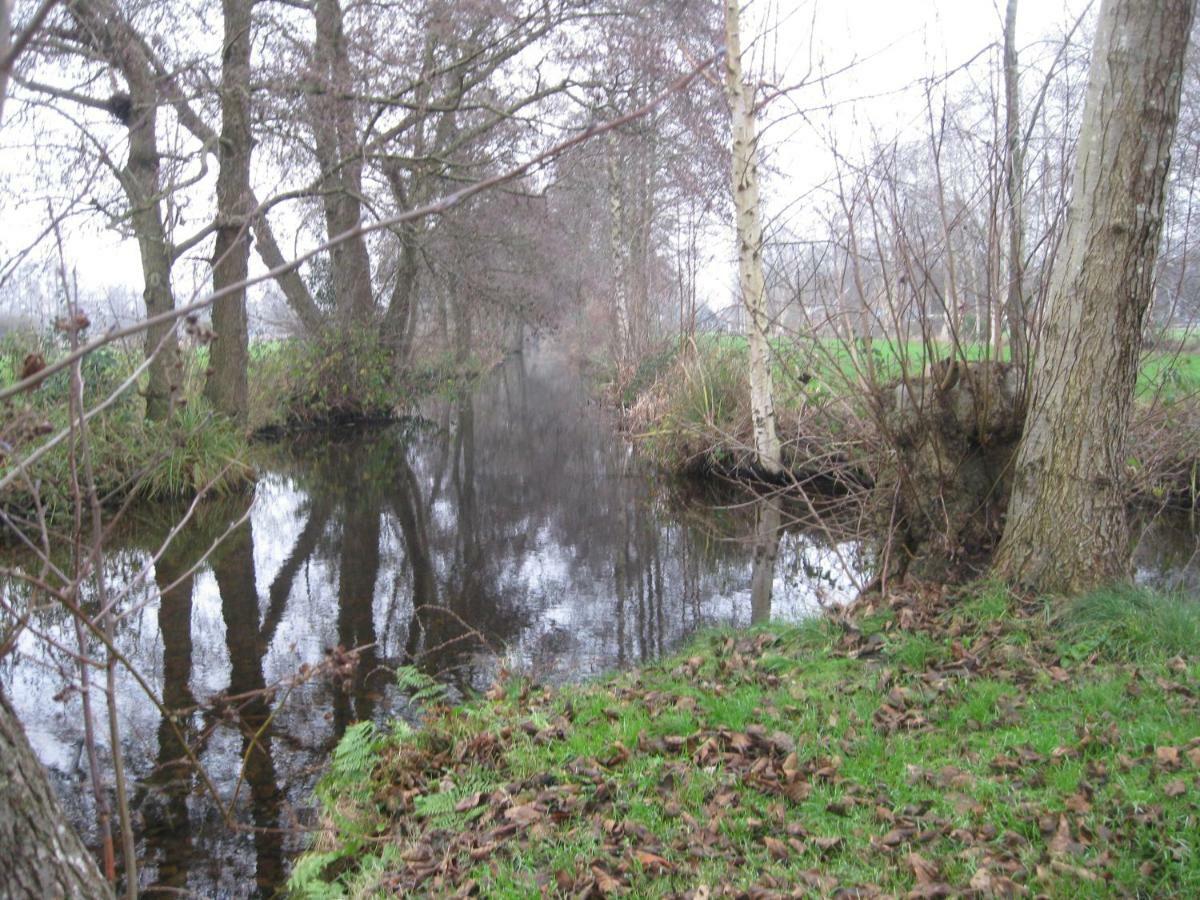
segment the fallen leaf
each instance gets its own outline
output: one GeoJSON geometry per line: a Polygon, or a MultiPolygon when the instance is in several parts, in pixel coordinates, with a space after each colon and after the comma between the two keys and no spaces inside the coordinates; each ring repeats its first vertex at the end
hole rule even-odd
{"type": "Polygon", "coordinates": [[[789,847],[782,841],[768,836],[763,838],[763,843],[771,857],[779,861],[786,861],[791,855],[789,847]]]}
{"type": "Polygon", "coordinates": [[[649,871],[655,873],[660,873],[672,870],[674,866],[670,861],[657,854],[642,850],[635,851],[635,857],[642,866],[649,871]]]}
{"type": "Polygon", "coordinates": [[[479,806],[482,801],[483,797],[482,793],[477,792],[462,799],[455,807],[455,811],[460,812],[466,812],[479,806]]]}
{"type": "Polygon", "coordinates": [[[505,818],[519,825],[529,825],[541,819],[543,815],[543,811],[532,805],[524,805],[513,807],[505,811],[505,818]]]}
{"type": "Polygon", "coordinates": [[[1164,787],[1164,792],[1167,797],[1174,798],[1181,796],[1187,792],[1187,785],[1184,780],[1179,779],[1167,783],[1164,787]]]}

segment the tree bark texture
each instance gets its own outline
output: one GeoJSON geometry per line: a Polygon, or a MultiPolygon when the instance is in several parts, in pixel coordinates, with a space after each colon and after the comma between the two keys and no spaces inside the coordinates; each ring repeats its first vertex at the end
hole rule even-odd
{"type": "MultiPolygon", "coordinates": [[[[161,100],[156,74],[136,35],[111,3],[73,0],[67,8],[96,51],[123,75],[129,90],[128,108],[121,118],[128,131],[128,160],[118,176],[130,205],[130,222],[137,241],[144,277],[144,304],[148,318],[174,310],[171,276],[173,249],[167,237],[160,204],[163,196],[157,135],[158,108],[161,100]]],[[[145,355],[152,358],[145,393],[147,418],[160,421],[172,411],[177,390],[178,348],[173,321],[147,327],[144,340],[145,355]]]]}
{"type": "Polygon", "coordinates": [[[1012,467],[1023,424],[1022,388],[1025,380],[1022,371],[1004,362],[964,362],[950,359],[934,363],[921,378],[903,378],[880,396],[880,410],[890,452],[884,455],[876,475],[872,519],[882,539],[878,556],[886,562],[880,577],[895,579],[907,576],[944,582],[975,576],[990,560],[1001,532],[1012,467]]]}
{"type": "MultiPolygon", "coordinates": [[[[358,140],[352,100],[343,95],[352,90],[353,83],[343,22],[343,12],[338,0],[316,0],[314,7],[316,34],[313,63],[317,82],[310,106],[311,122],[317,157],[323,173],[323,200],[328,238],[332,238],[359,227],[361,219],[363,156],[358,140]]],[[[333,293],[338,317],[343,324],[368,322],[374,309],[371,279],[371,264],[365,237],[359,234],[342,242],[330,250],[333,293]]]]}
{"type": "Polygon", "coordinates": [[[739,0],[726,0],[725,14],[726,36],[725,72],[726,94],[730,110],[732,130],[732,188],[736,214],[740,293],[747,315],[747,334],[749,346],[749,373],[753,430],[758,465],[766,474],[776,475],[781,471],[779,439],[777,435],[769,352],[765,281],[762,256],[763,242],[760,210],[755,121],[750,89],[743,80],[741,57],[739,0]]]}
{"type": "Polygon", "coordinates": [[[0,0],[0,125],[3,125],[3,113],[8,83],[11,73],[11,61],[5,66],[11,46],[12,23],[11,14],[13,6],[11,0],[0,0]]]}
{"type": "Polygon", "coordinates": [[[224,42],[220,96],[222,121],[218,152],[219,167],[216,186],[218,223],[214,248],[213,287],[214,293],[240,284],[244,286],[217,300],[212,308],[212,320],[216,338],[210,349],[210,370],[204,392],[216,410],[242,423],[248,416],[248,331],[245,281],[249,272],[249,239],[247,215],[253,210],[250,204],[250,168],[252,144],[249,103],[251,51],[251,0],[222,0],[224,23],[224,42]]]}
{"type": "Polygon", "coordinates": [[[1183,66],[1196,0],[1105,0],[1100,11],[1081,129],[1072,198],[1063,243],[1051,275],[1046,317],[1031,380],[1028,415],[1018,454],[1006,526],[997,557],[997,570],[1012,582],[1044,592],[1076,592],[1126,575],[1129,559],[1129,531],[1123,483],[1126,464],[1126,438],[1137,371],[1143,320],[1152,296],[1171,145],[1177,120],[1183,66]]]}
{"type": "Polygon", "coordinates": [[[1020,103],[1018,57],[1015,40],[1018,0],[1008,0],[1004,31],[1004,69],[1006,112],[1006,185],[1009,217],[1008,278],[1005,306],[1005,313],[1009,328],[1010,362],[1022,372],[1027,364],[1028,342],[1025,314],[1024,287],[1024,150],[1020,125],[1020,103]]]}
{"type": "Polygon", "coordinates": [[[609,252],[612,275],[613,303],[615,322],[615,357],[622,372],[627,371],[631,357],[631,340],[628,283],[628,266],[626,257],[625,222],[626,218],[623,197],[622,162],[618,137],[615,132],[609,132],[606,157],[607,183],[610,216],[609,229],[609,252]]]}
{"type": "Polygon", "coordinates": [[[112,898],[112,892],[85,847],[68,823],[49,782],[45,771],[28,742],[21,726],[6,697],[0,691],[0,859],[4,860],[0,896],[7,898],[112,898]]]}

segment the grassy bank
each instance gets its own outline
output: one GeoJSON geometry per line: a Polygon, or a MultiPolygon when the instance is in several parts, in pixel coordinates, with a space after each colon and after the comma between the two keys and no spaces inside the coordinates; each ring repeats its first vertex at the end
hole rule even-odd
{"type": "MultiPolygon", "coordinates": [[[[949,346],[877,339],[852,343],[833,339],[793,340],[774,339],[772,357],[776,419],[786,465],[804,476],[823,469],[847,482],[870,482],[878,453],[890,450],[868,399],[871,393],[904,374],[917,379],[930,361],[952,355],[949,346]]],[[[614,400],[625,412],[627,427],[645,453],[670,471],[737,470],[754,458],[748,377],[748,350],[745,337],[711,333],[683,346],[673,344],[643,358],[626,382],[616,388],[614,400]]],[[[1137,390],[1138,399],[1130,438],[1129,481],[1136,495],[1159,501],[1167,497],[1183,504],[1194,500],[1200,452],[1200,353],[1157,349],[1143,354],[1137,390]]],[[[988,350],[980,345],[966,345],[961,352],[970,359],[984,358],[988,350]]]]}
{"type": "MultiPolygon", "coordinates": [[[[557,691],[511,682],[463,708],[432,707],[422,729],[355,727],[346,733],[319,793],[329,831],[297,866],[290,883],[297,897],[407,895],[706,897],[908,894],[912,896],[1195,896],[1200,893],[1198,664],[1194,655],[1200,618],[1195,602],[1122,591],[1088,598],[1052,619],[1043,603],[1018,604],[998,589],[977,588],[963,598],[936,591],[894,597],[836,621],[703,636],[683,653],[643,670],[557,691]]],[[[436,687],[420,687],[429,702],[436,687]]]]}
{"type": "MultiPolygon", "coordinates": [[[[449,355],[424,360],[404,369],[395,369],[376,337],[350,331],[327,335],[318,340],[275,339],[252,342],[248,369],[249,413],[246,424],[238,426],[215,412],[202,395],[210,356],[205,346],[182,349],[175,374],[177,409],[166,421],[146,422],[139,386],[129,387],[89,422],[89,441],[98,492],[104,506],[113,508],[126,502],[189,498],[202,490],[219,495],[247,487],[254,479],[252,436],[276,437],[291,430],[362,421],[386,421],[412,408],[423,396],[460,388],[486,369],[486,359],[457,360],[449,355]]],[[[35,389],[4,403],[0,432],[0,478],[10,473],[15,460],[27,456],[69,424],[69,372],[51,375],[35,389]]],[[[52,527],[69,524],[74,506],[69,439],[49,451],[22,476],[0,492],[0,507],[18,523],[31,527],[41,514],[52,527]]],[[[141,346],[114,344],[92,353],[82,361],[85,408],[90,410],[106,400],[133,375],[142,358],[141,346]]],[[[67,352],[60,335],[8,335],[0,344],[0,387],[16,381],[28,356],[37,355],[50,364],[67,352]]]]}

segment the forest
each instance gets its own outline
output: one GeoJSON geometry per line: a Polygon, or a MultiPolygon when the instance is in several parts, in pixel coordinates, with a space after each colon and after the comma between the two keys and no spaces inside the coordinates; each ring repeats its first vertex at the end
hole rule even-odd
{"type": "Polygon", "coordinates": [[[0,897],[798,897],[1192,896],[1200,893],[1200,282],[1193,268],[1200,203],[1200,61],[1194,0],[913,0],[103,0],[0,0],[0,856],[0,897]]]}

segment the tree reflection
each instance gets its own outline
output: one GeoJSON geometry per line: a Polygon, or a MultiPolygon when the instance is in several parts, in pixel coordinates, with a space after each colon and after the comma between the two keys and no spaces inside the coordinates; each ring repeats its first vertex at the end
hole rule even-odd
{"type": "MultiPolygon", "coordinates": [[[[259,629],[259,609],[254,554],[253,520],[248,519],[224,539],[212,558],[212,570],[220,592],[221,609],[230,661],[230,673],[227,699],[234,711],[242,734],[242,779],[249,786],[251,815],[255,830],[256,881],[260,887],[267,888],[279,884],[283,871],[282,834],[279,829],[280,795],[274,761],[272,732],[269,724],[272,712],[263,672],[263,661],[267,647],[259,629]]],[[[231,516],[225,527],[237,519],[231,516]]]]}

